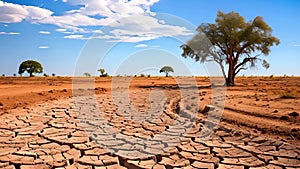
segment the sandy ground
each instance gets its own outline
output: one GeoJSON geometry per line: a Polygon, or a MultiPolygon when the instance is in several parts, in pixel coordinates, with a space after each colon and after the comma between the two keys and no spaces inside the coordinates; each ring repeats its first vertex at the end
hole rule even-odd
{"type": "MultiPolygon", "coordinates": [[[[114,155],[110,156],[112,162],[105,165],[117,168],[123,167],[132,168],[152,168],[153,166],[176,167],[205,168],[230,168],[243,166],[247,168],[257,166],[269,168],[283,168],[290,165],[291,169],[299,167],[300,147],[300,108],[299,104],[300,90],[300,77],[237,77],[236,82],[237,86],[227,87],[225,96],[218,98],[215,103],[211,103],[213,96],[209,78],[199,77],[195,79],[198,85],[197,96],[188,99],[199,101],[199,107],[193,108],[183,107],[189,112],[193,112],[199,124],[208,117],[205,107],[213,104],[216,109],[222,108],[219,102],[225,99],[224,109],[219,126],[217,120],[215,133],[211,140],[213,145],[206,142],[200,143],[210,150],[211,158],[217,158],[205,161],[189,157],[186,153],[191,151],[184,151],[187,147],[182,143],[176,148],[176,152],[157,156],[149,162],[142,161],[150,159],[131,159],[138,160],[138,164],[114,155]],[[248,148],[251,144],[261,148],[260,153],[248,148]],[[236,157],[239,154],[248,153],[245,157],[253,160],[241,162],[244,156],[236,157]],[[291,152],[284,146],[282,150],[282,145],[290,145],[297,146],[292,148],[296,152],[291,152]],[[221,153],[221,148],[227,148],[230,158],[221,153]],[[273,146],[277,153],[270,155],[269,148],[273,146]],[[176,161],[172,166],[168,160],[177,160],[181,160],[180,166],[176,161]],[[264,145],[271,140],[275,144],[264,145]],[[243,147],[239,147],[241,139],[243,147]]],[[[162,113],[151,115],[141,113],[137,117],[133,117],[125,111],[126,107],[114,106],[113,93],[121,94],[117,104],[122,104],[126,98],[122,98],[122,91],[127,91],[122,88],[122,83],[115,89],[111,90],[112,84],[112,78],[96,78],[93,88],[89,93],[95,93],[98,107],[101,111],[106,113],[104,116],[109,123],[116,128],[119,133],[128,136],[132,135],[132,131],[139,134],[135,137],[142,138],[151,138],[165,130],[171,125],[177,117],[180,104],[186,101],[179,96],[182,89],[177,87],[176,79],[160,77],[142,78],[138,77],[130,79],[129,93],[130,103],[139,112],[146,112],[151,110],[151,106],[155,105],[156,101],[169,106],[162,113]],[[161,122],[155,122],[156,126],[146,120],[145,124],[134,122],[148,118],[153,119],[158,118],[161,122]],[[118,111],[124,111],[121,115],[116,113],[116,117],[111,115],[118,111]],[[166,103],[162,100],[166,96],[166,103]],[[163,93],[154,92],[159,90],[163,93]],[[131,121],[123,118],[128,117],[131,121]]],[[[33,136],[38,136],[61,146],[70,144],[59,139],[56,134],[53,138],[42,132],[50,126],[59,132],[67,133],[67,129],[60,131],[63,127],[55,127],[59,122],[50,122],[70,115],[74,111],[68,106],[74,104],[72,100],[74,94],[80,93],[80,90],[72,91],[72,77],[39,77],[29,78],[1,77],[0,82],[0,112],[2,121],[1,125],[8,123],[9,119],[15,117],[20,121],[19,117],[23,117],[28,120],[31,114],[39,117],[42,122],[46,117],[51,119],[41,125],[33,136]],[[63,107],[63,111],[57,110],[57,107],[63,107]],[[46,114],[50,111],[52,115],[46,114]]],[[[0,146],[0,167],[13,167],[17,168],[21,166],[14,157],[8,158],[11,154],[16,156],[16,151],[23,150],[24,144],[15,150],[9,150],[2,144],[10,144],[10,140],[5,140],[1,135],[0,146]]],[[[71,158],[74,160],[62,164],[37,162],[25,164],[27,166],[40,164],[49,167],[74,166],[81,169],[85,166],[103,166],[89,163],[92,159],[86,160],[85,153],[81,153],[81,158],[71,158]]],[[[23,131],[9,127],[4,130],[2,126],[2,135],[13,133],[13,138],[18,138],[15,134],[23,131]]],[[[200,144],[195,136],[188,137],[191,144],[200,144]]],[[[70,118],[75,121],[80,118],[73,114],[70,118]]],[[[84,144],[94,142],[90,137],[84,144]]],[[[71,151],[74,146],[80,146],[72,144],[71,149],[65,151],[71,151]]],[[[199,125],[197,132],[201,131],[201,125],[199,125]]],[[[221,90],[221,87],[216,87],[215,90],[221,90]]],[[[114,151],[109,154],[119,154],[114,151]]],[[[33,155],[35,160],[40,158],[33,155]]],[[[82,149],[74,147],[77,151],[82,149]]],[[[95,136],[96,140],[102,139],[95,136]]],[[[66,124],[71,123],[67,120],[66,124]]]]}

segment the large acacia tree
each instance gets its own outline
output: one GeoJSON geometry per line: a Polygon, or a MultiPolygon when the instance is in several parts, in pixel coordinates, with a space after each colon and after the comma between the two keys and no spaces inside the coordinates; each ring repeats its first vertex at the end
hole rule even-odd
{"type": "Polygon", "coordinates": [[[20,64],[18,73],[21,75],[26,71],[28,74],[29,72],[30,77],[33,77],[33,73],[43,73],[43,69],[42,65],[38,62],[33,60],[29,60],[25,61],[20,64]]]}
{"type": "Polygon", "coordinates": [[[279,39],[272,35],[272,28],[265,22],[261,16],[258,16],[252,20],[245,22],[245,19],[237,13],[234,12],[226,13],[219,11],[216,18],[215,23],[202,23],[197,29],[198,34],[197,34],[185,44],[180,47],[183,49],[182,57],[190,57],[200,62],[211,61],[215,61],[220,67],[223,75],[226,81],[226,84],[230,86],[235,84],[234,81],[236,75],[242,70],[247,69],[247,63],[251,67],[256,66],[256,62],[261,62],[264,67],[269,68],[269,64],[267,61],[260,58],[261,54],[268,55],[270,51],[270,46],[277,45],[280,43],[279,39]],[[229,68],[226,75],[225,68],[229,68]]]}

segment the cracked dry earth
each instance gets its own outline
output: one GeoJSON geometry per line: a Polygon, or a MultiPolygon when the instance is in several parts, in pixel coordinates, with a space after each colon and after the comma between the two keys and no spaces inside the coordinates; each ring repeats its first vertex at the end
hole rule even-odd
{"type": "MultiPolygon", "coordinates": [[[[207,121],[205,109],[193,116],[190,112],[197,111],[192,108],[184,109],[177,93],[169,91],[166,98],[159,92],[155,93],[148,99],[147,89],[133,91],[129,99],[133,102],[128,102],[122,93],[114,98],[107,92],[100,94],[95,97],[87,96],[78,96],[74,98],[57,100],[40,104],[29,108],[15,109],[1,115],[0,128],[0,168],[14,169],[45,168],[98,168],[128,168],[132,169],[147,168],[198,168],[221,169],[226,168],[231,169],[262,168],[260,169],[300,168],[300,147],[265,137],[238,132],[221,125],[216,126],[217,120],[207,121]],[[209,127],[215,127],[214,133],[209,137],[209,127]]],[[[210,109],[217,114],[218,109],[210,109]]],[[[217,119],[217,115],[212,115],[213,119],[217,119]]]]}

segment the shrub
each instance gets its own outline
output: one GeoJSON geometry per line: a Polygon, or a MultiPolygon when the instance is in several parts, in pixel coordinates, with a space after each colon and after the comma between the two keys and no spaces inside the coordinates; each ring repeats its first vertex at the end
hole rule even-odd
{"type": "Polygon", "coordinates": [[[49,75],[45,73],[43,75],[44,77],[48,77],[49,75]]]}
{"type": "Polygon", "coordinates": [[[52,73],[52,76],[55,77],[57,75],[54,73],[52,73]]]}
{"type": "Polygon", "coordinates": [[[5,74],[2,74],[2,77],[5,77],[5,74]]]}
{"type": "Polygon", "coordinates": [[[150,74],[146,76],[149,78],[152,76],[150,74]]]}
{"type": "MultiPolygon", "coordinates": [[[[100,77],[109,77],[108,73],[103,73],[105,74],[101,74],[100,77]]],[[[120,76],[120,75],[119,74],[119,76],[120,76]]]]}
{"type": "Polygon", "coordinates": [[[14,77],[18,76],[16,75],[18,74],[13,74],[14,77]]]}
{"type": "Polygon", "coordinates": [[[141,74],[140,77],[145,77],[145,75],[143,74],[141,74]]]}

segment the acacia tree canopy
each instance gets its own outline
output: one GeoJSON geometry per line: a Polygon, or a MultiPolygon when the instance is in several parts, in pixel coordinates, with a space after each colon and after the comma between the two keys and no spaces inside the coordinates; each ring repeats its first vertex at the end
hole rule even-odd
{"type": "Polygon", "coordinates": [[[261,16],[258,16],[252,20],[245,22],[245,19],[237,13],[234,12],[226,13],[219,11],[216,18],[215,23],[202,23],[197,29],[198,34],[197,34],[185,44],[180,47],[183,49],[182,57],[190,57],[196,61],[204,62],[209,61],[215,61],[220,67],[227,85],[234,85],[235,76],[242,70],[247,69],[247,64],[250,64],[250,67],[254,67],[259,60],[265,68],[269,68],[269,64],[267,61],[260,58],[261,54],[266,55],[270,54],[270,47],[274,45],[279,45],[280,40],[272,35],[272,28],[265,22],[261,16]],[[226,63],[228,66],[228,71],[226,75],[225,68],[226,63]]]}
{"type": "Polygon", "coordinates": [[[170,72],[174,72],[173,68],[170,66],[165,66],[161,68],[159,72],[161,73],[165,73],[166,75],[167,78],[170,72]]]}
{"type": "Polygon", "coordinates": [[[43,73],[43,69],[42,65],[38,62],[33,60],[29,60],[25,61],[20,64],[18,73],[21,75],[26,71],[28,74],[29,72],[30,77],[33,77],[33,73],[43,73]]]}

